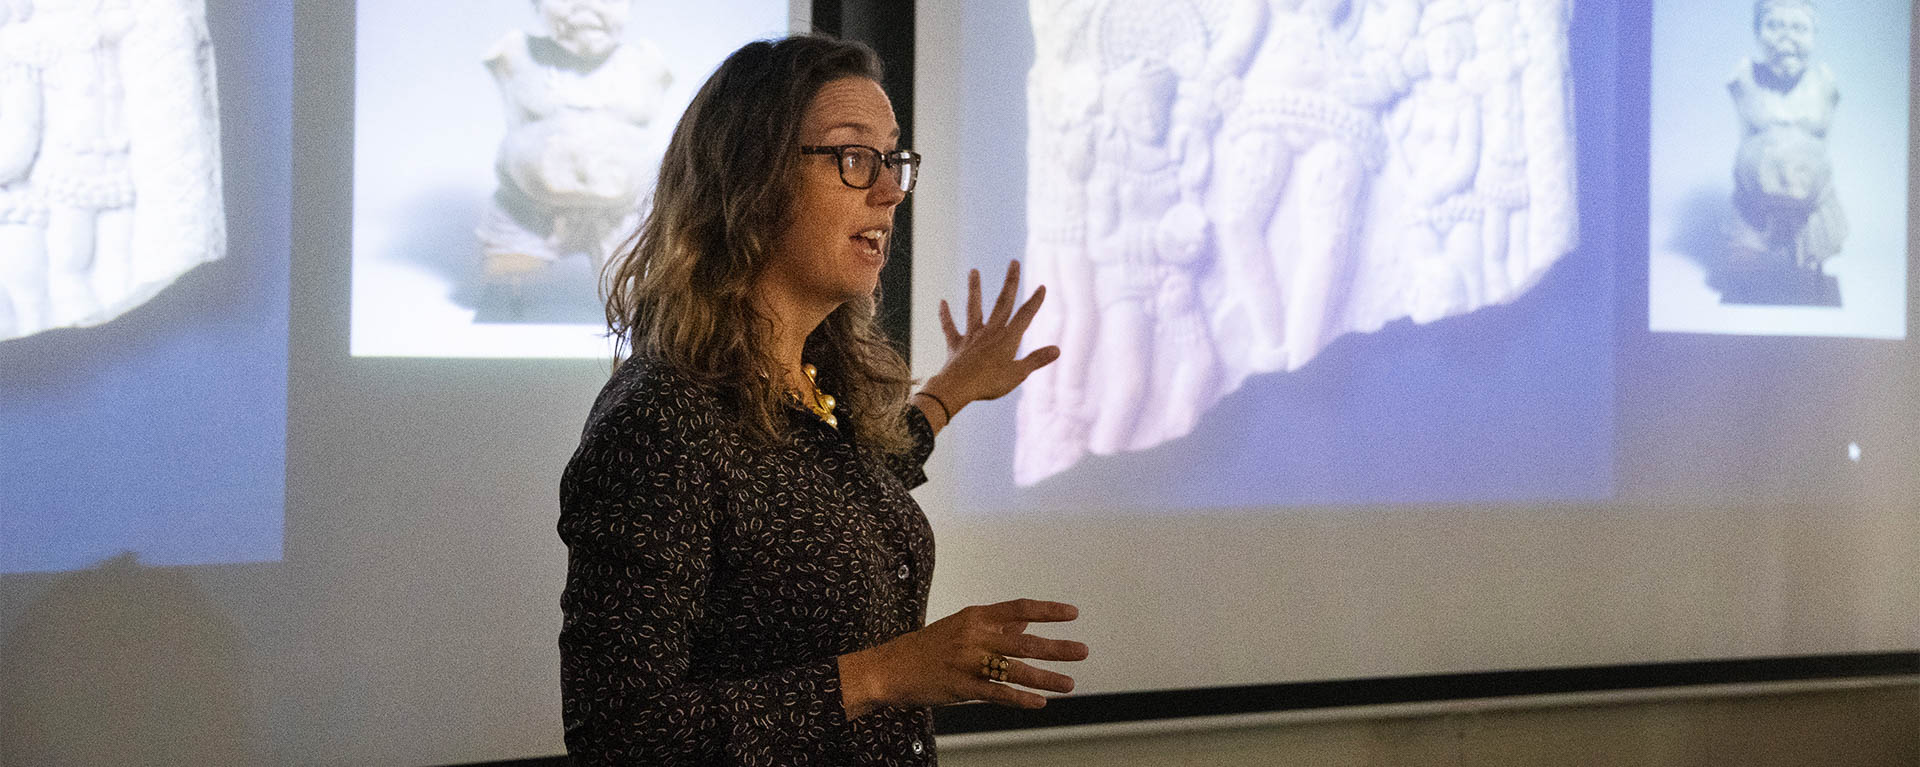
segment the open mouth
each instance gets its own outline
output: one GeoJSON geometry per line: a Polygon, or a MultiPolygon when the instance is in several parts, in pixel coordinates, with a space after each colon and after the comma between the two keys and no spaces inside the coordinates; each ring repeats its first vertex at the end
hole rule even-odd
{"type": "Polygon", "coordinates": [[[881,248],[887,233],[884,228],[874,227],[863,231],[849,237],[867,256],[877,258],[881,252],[881,248]]]}

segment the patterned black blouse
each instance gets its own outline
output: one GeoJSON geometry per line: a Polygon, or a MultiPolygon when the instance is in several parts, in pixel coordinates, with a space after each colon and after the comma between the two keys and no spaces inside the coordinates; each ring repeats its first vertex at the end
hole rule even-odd
{"type": "Polygon", "coordinates": [[[936,762],[929,709],[881,708],[850,722],[844,714],[836,657],[923,627],[933,561],[931,527],[907,490],[925,481],[921,467],[933,448],[933,430],[916,407],[906,410],[916,447],[909,455],[878,457],[850,440],[850,413],[839,407],[840,432],[795,407],[789,445],[757,445],[730,427],[721,400],[662,363],[636,358],[622,365],[600,394],[561,482],[559,534],[570,550],[560,641],[566,744],[576,763],[598,765],[930,765],[936,762]]]}

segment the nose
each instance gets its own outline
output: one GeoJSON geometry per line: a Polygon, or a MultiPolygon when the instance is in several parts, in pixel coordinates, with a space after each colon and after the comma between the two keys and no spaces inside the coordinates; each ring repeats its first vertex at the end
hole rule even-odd
{"type": "Polygon", "coordinates": [[[890,208],[896,206],[905,199],[906,193],[901,190],[896,172],[890,168],[884,168],[875,183],[869,189],[868,200],[869,204],[875,207],[890,208]]]}

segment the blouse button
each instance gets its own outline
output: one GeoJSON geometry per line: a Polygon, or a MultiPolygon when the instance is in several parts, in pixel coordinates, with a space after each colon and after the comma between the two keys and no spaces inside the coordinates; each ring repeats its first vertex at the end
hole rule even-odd
{"type": "Polygon", "coordinates": [[[902,564],[897,571],[897,577],[902,580],[908,579],[910,577],[911,573],[910,569],[908,565],[902,564]]]}
{"type": "Polygon", "coordinates": [[[914,754],[919,755],[924,753],[924,746],[921,740],[916,740],[912,742],[911,747],[914,754]]]}

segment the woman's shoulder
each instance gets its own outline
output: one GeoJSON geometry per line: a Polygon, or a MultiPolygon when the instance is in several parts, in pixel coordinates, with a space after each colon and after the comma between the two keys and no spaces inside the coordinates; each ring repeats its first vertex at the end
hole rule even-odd
{"type": "Polygon", "coordinates": [[[717,397],[688,376],[654,360],[630,359],[620,365],[604,386],[581,433],[580,441],[562,472],[560,484],[560,535],[571,546],[629,546],[636,525],[670,524],[677,508],[705,507],[731,453],[717,397]],[[670,517],[653,517],[664,509],[670,517]]]}
{"type": "Polygon", "coordinates": [[[721,421],[725,411],[716,390],[667,362],[654,357],[637,355],[622,362],[600,392],[588,420],[583,439],[591,439],[596,433],[617,432],[627,436],[688,438],[712,432],[721,421]]]}

